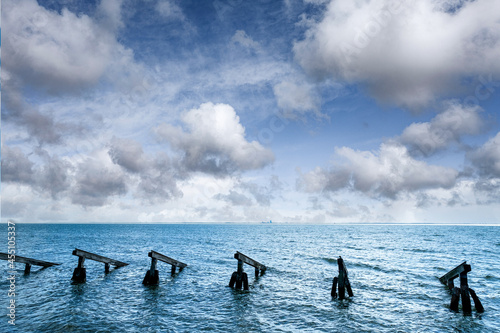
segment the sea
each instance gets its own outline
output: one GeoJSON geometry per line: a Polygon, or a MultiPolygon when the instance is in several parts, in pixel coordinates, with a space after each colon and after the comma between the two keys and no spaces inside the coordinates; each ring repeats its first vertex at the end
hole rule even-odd
{"type": "MultiPolygon", "coordinates": [[[[42,269],[33,266],[29,275],[23,275],[24,264],[17,264],[15,274],[15,297],[9,297],[11,272],[6,261],[2,261],[0,288],[0,332],[290,332],[500,332],[500,228],[495,226],[419,225],[357,225],[217,224],[39,224],[16,223],[15,248],[18,255],[62,264],[42,269]],[[478,314],[473,305],[471,316],[450,310],[451,294],[438,278],[465,261],[472,266],[467,278],[470,288],[474,289],[486,310],[478,314]],[[73,285],[71,278],[79,259],[71,253],[76,248],[105,256],[130,264],[105,274],[103,263],[85,260],[87,282],[73,285]],[[237,270],[236,250],[267,266],[266,274],[255,278],[253,266],[244,265],[249,279],[249,291],[235,290],[228,286],[232,273],[237,270]],[[151,249],[187,264],[186,268],[172,276],[170,265],[158,261],[160,284],[153,287],[143,286],[142,281],[152,261],[148,254],[151,249]],[[340,255],[344,259],[354,296],[346,300],[332,299],[331,294],[332,280],[338,273],[337,259],[340,255]],[[11,299],[15,300],[15,325],[9,323],[9,306],[11,299]]],[[[7,252],[7,225],[3,224],[5,235],[0,251],[7,252]]]]}

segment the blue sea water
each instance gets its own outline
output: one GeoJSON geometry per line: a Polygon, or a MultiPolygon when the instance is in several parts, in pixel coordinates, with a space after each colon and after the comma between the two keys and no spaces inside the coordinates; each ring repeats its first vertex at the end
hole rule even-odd
{"type": "MultiPolygon", "coordinates": [[[[500,237],[498,226],[365,225],[321,225],[143,224],[16,224],[17,254],[62,264],[41,270],[33,266],[30,276],[23,276],[24,265],[18,263],[16,277],[16,326],[9,325],[7,314],[9,284],[7,262],[2,263],[0,288],[2,305],[0,332],[324,332],[500,332],[500,237]],[[472,265],[472,271],[468,274],[470,287],[474,289],[485,307],[485,313],[467,316],[449,310],[450,294],[437,278],[465,260],[472,265]],[[71,254],[75,247],[129,263],[129,265],[104,274],[104,264],[86,260],[87,283],[76,285],[71,283],[72,272],[77,265],[77,258],[71,254]],[[230,289],[227,284],[238,262],[232,257],[237,250],[268,266],[266,274],[255,280],[252,267],[246,266],[250,284],[249,292],[230,289]],[[159,262],[160,282],[159,287],[144,287],[141,282],[152,261],[147,255],[151,249],[188,264],[184,270],[172,277],[169,265],[159,262]],[[340,301],[330,297],[332,278],[339,273],[335,259],[342,256],[348,269],[354,295],[352,299],[340,301]]],[[[7,252],[6,240],[0,251],[7,252]]]]}

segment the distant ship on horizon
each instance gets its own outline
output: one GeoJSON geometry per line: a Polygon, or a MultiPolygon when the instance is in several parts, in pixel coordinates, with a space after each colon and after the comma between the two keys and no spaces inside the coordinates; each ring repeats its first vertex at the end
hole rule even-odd
{"type": "Polygon", "coordinates": [[[260,222],[262,223],[272,223],[272,220],[267,221],[269,222],[265,221],[260,222]]]}

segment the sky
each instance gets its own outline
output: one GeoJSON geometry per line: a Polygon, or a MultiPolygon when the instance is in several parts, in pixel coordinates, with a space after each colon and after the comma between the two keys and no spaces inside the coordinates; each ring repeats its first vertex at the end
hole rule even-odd
{"type": "Polygon", "coordinates": [[[2,4],[1,73],[2,94],[1,103],[1,219],[23,222],[251,222],[269,221],[287,223],[500,223],[500,2],[495,0],[250,0],[182,0],[46,0],[3,0],[2,4]]]}

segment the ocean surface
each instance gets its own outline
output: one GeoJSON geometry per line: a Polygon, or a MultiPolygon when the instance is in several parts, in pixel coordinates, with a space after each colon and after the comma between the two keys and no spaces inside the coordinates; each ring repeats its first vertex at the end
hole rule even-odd
{"type": "MultiPolygon", "coordinates": [[[[0,332],[489,332],[500,332],[500,228],[493,226],[361,225],[316,225],[150,224],[17,224],[16,229],[17,255],[60,263],[61,265],[43,269],[33,266],[30,276],[23,276],[24,264],[16,264],[16,326],[9,325],[7,316],[9,277],[7,262],[2,260],[0,288],[1,292],[0,332]],[[465,260],[472,266],[468,285],[475,290],[486,310],[482,315],[474,312],[468,316],[449,310],[450,294],[437,278],[465,260]],[[70,281],[78,260],[71,252],[76,248],[104,255],[130,264],[104,274],[104,264],[86,259],[87,283],[75,285],[70,281]],[[237,267],[237,261],[232,257],[237,250],[269,267],[266,274],[255,280],[253,267],[245,265],[250,285],[250,291],[238,291],[227,287],[231,276],[237,267]],[[169,265],[159,261],[160,286],[144,287],[142,281],[151,261],[147,254],[151,249],[188,264],[184,270],[172,277],[169,265]],[[338,275],[337,256],[344,258],[354,295],[350,300],[331,299],[330,293],[333,277],[338,275]]],[[[0,251],[7,252],[7,225],[3,224],[5,239],[0,251]]]]}

